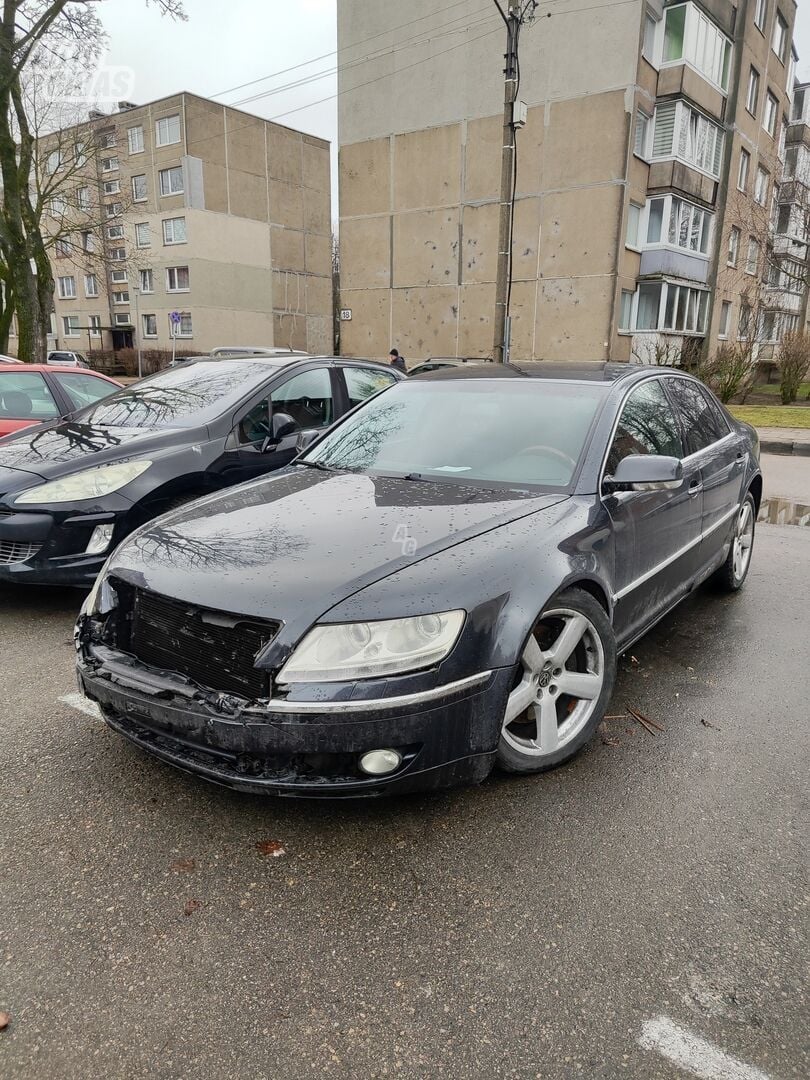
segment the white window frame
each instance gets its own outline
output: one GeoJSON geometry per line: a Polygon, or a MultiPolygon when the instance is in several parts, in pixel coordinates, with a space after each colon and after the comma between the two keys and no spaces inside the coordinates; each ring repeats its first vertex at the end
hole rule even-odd
{"type": "Polygon", "coordinates": [[[760,164],[758,164],[755,176],[754,189],[753,196],[754,202],[761,206],[767,206],[768,196],[770,188],[770,173],[760,164]]]}
{"type": "Polygon", "coordinates": [[[170,321],[170,329],[173,337],[180,338],[189,339],[193,337],[193,322],[191,312],[181,312],[181,322],[175,326],[170,321]],[[188,319],[189,325],[188,330],[183,330],[183,321],[188,319]]]}
{"type": "Polygon", "coordinates": [[[767,22],[768,8],[769,0],[756,0],[754,10],[754,24],[764,35],[765,27],[767,22]]]}
{"type": "Polygon", "coordinates": [[[82,249],[85,253],[92,254],[96,252],[95,240],[95,236],[92,230],[82,230],[80,234],[82,241],[82,249]]]}
{"type": "Polygon", "coordinates": [[[741,232],[740,228],[736,226],[731,226],[729,233],[729,238],[727,250],[727,257],[726,266],[736,268],[739,261],[739,248],[741,236],[741,232]]]}
{"type": "Polygon", "coordinates": [[[121,216],[123,212],[123,204],[120,202],[112,202],[114,203],[105,204],[105,210],[107,219],[110,219],[121,216]]]}
{"type": "Polygon", "coordinates": [[[109,149],[117,147],[117,135],[115,130],[99,133],[98,145],[99,149],[109,149]]]}
{"type": "Polygon", "coordinates": [[[645,206],[630,201],[628,205],[626,234],[625,239],[625,246],[630,249],[636,251],[642,251],[642,222],[644,218],[645,206]]]}
{"type": "Polygon", "coordinates": [[[136,174],[131,177],[131,185],[133,202],[144,202],[148,200],[148,191],[147,178],[146,174],[136,174]],[[143,194],[141,195],[137,194],[136,181],[143,180],[143,194]]]}
{"type": "Polygon", "coordinates": [[[59,298],[63,300],[77,299],[76,281],[74,275],[60,275],[57,280],[58,286],[59,298]]]}
{"type": "Polygon", "coordinates": [[[627,334],[633,332],[633,308],[634,294],[633,290],[628,290],[622,289],[620,294],[619,317],[619,323],[618,330],[620,334],[627,334]]]}
{"type": "Polygon", "coordinates": [[[114,313],[114,323],[118,326],[131,326],[131,321],[129,312],[125,312],[123,313],[114,313]]]}
{"type": "Polygon", "coordinates": [[[126,270],[111,270],[110,277],[111,283],[116,284],[128,284],[128,274],[126,270]]]}
{"type": "Polygon", "coordinates": [[[120,180],[114,179],[115,180],[103,181],[103,192],[105,196],[120,194],[121,189],[120,184],[120,180]]]}
{"type": "Polygon", "coordinates": [[[112,304],[120,306],[130,304],[130,298],[129,289],[124,290],[112,290],[112,304]]]}
{"type": "Polygon", "coordinates": [[[102,329],[101,317],[98,315],[88,315],[89,331],[91,337],[101,337],[102,329]]]}
{"type": "Polygon", "coordinates": [[[150,268],[144,268],[139,271],[139,282],[140,292],[143,294],[152,294],[154,291],[154,281],[153,270],[150,268]]]}
{"type": "Polygon", "coordinates": [[[126,247],[116,247],[108,249],[108,256],[111,262],[122,262],[126,260],[126,247]]]}
{"type": "Polygon", "coordinates": [[[139,222],[134,225],[136,244],[137,248],[142,249],[151,247],[151,230],[149,222],[139,222]]]}
{"type": "Polygon", "coordinates": [[[779,103],[777,98],[769,88],[765,96],[765,103],[763,113],[763,128],[771,137],[775,137],[779,111],[779,103]]]}
{"type": "Polygon", "coordinates": [[[707,15],[693,3],[688,2],[665,8],[658,54],[661,58],[659,66],[663,68],[683,64],[697,71],[700,75],[723,93],[727,95],[732,64],[733,43],[707,15]],[[663,59],[666,39],[665,26],[670,13],[685,7],[685,16],[682,55],[668,60],[663,59]]]}
{"type": "Polygon", "coordinates": [[[172,246],[187,243],[187,238],[186,221],[185,216],[163,219],[162,223],[163,241],[164,246],[172,246]],[[179,240],[174,238],[175,230],[175,224],[182,221],[184,236],[179,240]],[[173,236],[170,240],[167,235],[167,226],[171,226],[170,231],[173,236]]]}
{"type": "Polygon", "coordinates": [[[130,155],[143,153],[145,149],[144,140],[144,129],[142,125],[137,125],[127,128],[128,147],[128,151],[130,155]]]}
{"type": "Polygon", "coordinates": [[[669,333],[681,336],[704,337],[707,331],[708,305],[710,290],[692,285],[686,285],[680,282],[664,279],[660,281],[640,282],[634,295],[632,320],[633,332],[648,334],[669,333]],[[656,287],[660,288],[656,323],[655,327],[638,328],[637,323],[641,287],[656,287]],[[695,324],[693,329],[686,329],[687,321],[684,317],[684,328],[678,330],[677,325],[671,327],[666,325],[666,315],[669,293],[675,289],[674,312],[676,316],[681,312],[680,291],[685,291],[684,309],[693,317],[688,320],[695,324]]]}
{"type": "Polygon", "coordinates": [[[166,268],[166,293],[181,293],[190,291],[190,280],[189,267],[185,265],[171,266],[166,268]],[[180,270],[186,271],[186,278],[189,282],[189,286],[181,287],[177,285],[180,270]],[[175,285],[171,284],[174,279],[175,285]]]}
{"type": "Polygon", "coordinates": [[[158,118],[155,122],[155,145],[158,147],[179,144],[182,139],[181,120],[179,112],[164,117],[158,118]],[[172,121],[176,121],[176,138],[170,137],[174,128],[172,121]],[[164,131],[167,137],[161,136],[164,131]]]}
{"type": "Polygon", "coordinates": [[[81,330],[79,324],[79,315],[65,315],[63,319],[64,337],[77,338],[81,336],[81,330]]]}
{"type": "Polygon", "coordinates": [[[738,163],[737,190],[744,193],[747,193],[748,181],[750,176],[751,154],[745,148],[741,148],[738,163]]]}
{"type": "Polygon", "coordinates": [[[147,313],[142,315],[142,336],[145,338],[158,338],[157,319],[157,315],[147,313]],[[153,330],[148,330],[148,320],[152,320],[153,330]]]}
{"type": "Polygon", "coordinates": [[[721,303],[720,314],[718,324],[718,339],[723,340],[727,340],[729,335],[729,329],[731,321],[732,306],[732,302],[724,299],[721,303]]]}
{"type": "Polygon", "coordinates": [[[756,276],[758,271],[761,249],[759,242],[753,237],[749,236],[744,271],[747,275],[756,276]],[[754,258],[752,263],[752,253],[754,258]]]}
{"type": "Polygon", "coordinates": [[[642,38],[642,56],[654,67],[658,68],[660,53],[660,38],[663,25],[663,20],[656,15],[653,11],[647,8],[644,15],[644,26],[642,38]]]}
{"type": "Polygon", "coordinates": [[[84,275],[84,290],[86,298],[95,298],[99,296],[98,278],[95,273],[88,273],[84,275]]]}
{"type": "Polygon", "coordinates": [[[714,213],[679,195],[668,194],[659,196],[653,196],[647,200],[641,223],[640,237],[643,250],[655,250],[663,248],[708,261],[712,255],[715,223],[714,213]],[[659,201],[664,203],[661,224],[661,238],[656,241],[648,240],[650,211],[652,204],[659,201]],[[678,214],[675,229],[677,238],[681,236],[680,223],[685,211],[689,220],[686,246],[670,239],[670,225],[674,213],[678,214]],[[698,245],[697,249],[691,246],[692,236],[697,235],[698,245]],[[705,228],[706,252],[699,249],[704,236],[705,228]]]}
{"type": "Polygon", "coordinates": [[[771,44],[771,49],[783,65],[785,64],[787,52],[789,45],[789,27],[787,21],[778,9],[774,21],[771,44]],[[777,42],[781,42],[781,47],[777,47],[777,42]]]}
{"type": "Polygon", "coordinates": [[[90,210],[92,206],[92,201],[90,188],[85,185],[76,188],[76,205],[79,210],[90,210]]]}
{"type": "Polygon", "coordinates": [[[716,122],[684,101],[679,100],[656,105],[650,143],[650,160],[679,160],[699,172],[716,180],[720,179],[725,138],[723,130],[716,122]],[[672,138],[669,142],[668,127],[672,124],[672,138]]]}
{"type": "Polygon", "coordinates": [[[745,106],[750,115],[756,118],[759,101],[760,92],[761,78],[759,71],[752,65],[750,65],[746,91],[745,106]]]}
{"type": "Polygon", "coordinates": [[[118,157],[114,155],[107,157],[101,159],[101,166],[102,172],[110,172],[117,171],[120,166],[118,157]]]}
{"type": "Polygon", "coordinates": [[[158,174],[159,186],[159,193],[161,197],[166,197],[178,195],[184,193],[184,179],[182,166],[171,166],[164,169],[159,170],[158,174]],[[179,175],[180,186],[177,189],[172,186],[174,179],[179,175]],[[164,185],[164,177],[167,181],[167,185],[164,185]],[[164,191],[164,187],[169,188],[164,191]]]}
{"type": "Polygon", "coordinates": [[[124,239],[125,230],[123,224],[107,226],[106,234],[108,240],[124,239]]]}

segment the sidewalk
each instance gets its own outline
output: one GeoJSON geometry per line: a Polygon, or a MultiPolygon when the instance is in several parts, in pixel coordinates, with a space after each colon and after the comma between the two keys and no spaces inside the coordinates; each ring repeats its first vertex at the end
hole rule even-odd
{"type": "Polygon", "coordinates": [[[791,454],[810,457],[810,429],[770,427],[758,427],[757,430],[759,434],[762,453],[775,454],[791,454]]]}

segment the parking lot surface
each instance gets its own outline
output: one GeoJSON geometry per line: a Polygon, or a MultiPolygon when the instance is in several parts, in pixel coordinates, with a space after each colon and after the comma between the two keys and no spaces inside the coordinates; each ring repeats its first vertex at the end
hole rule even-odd
{"type": "Polygon", "coordinates": [[[79,596],[65,591],[0,591],[0,675],[2,726],[0,889],[0,1006],[12,1019],[0,1036],[0,1073],[5,1078],[169,1078],[434,1077],[726,1077],[783,1079],[810,1075],[807,1030],[807,769],[810,705],[810,529],[762,526],[746,588],[734,598],[701,589],[624,657],[611,715],[590,747],[568,767],[535,779],[496,776],[482,786],[404,800],[343,803],[262,800],[221,790],[148,759],[76,707],[71,631],[79,596]],[[628,704],[665,729],[654,735],[623,713],[628,704]]]}

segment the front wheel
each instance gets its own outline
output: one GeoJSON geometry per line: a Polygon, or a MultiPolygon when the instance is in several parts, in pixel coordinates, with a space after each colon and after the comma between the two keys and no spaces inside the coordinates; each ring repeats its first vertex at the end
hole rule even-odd
{"type": "Polygon", "coordinates": [[[754,539],[756,514],[756,508],[752,494],[748,492],[743,501],[736,519],[731,545],[726,560],[717,572],[716,581],[723,590],[734,592],[741,588],[749,571],[754,539]]]}
{"type": "Polygon", "coordinates": [[[508,698],[497,755],[498,764],[509,772],[528,773],[541,772],[561,764],[575,755],[593,735],[604,715],[613,690],[616,674],[616,646],[611,624],[603,608],[594,598],[580,589],[573,588],[560,593],[539,617],[524,646],[514,687],[508,698]]]}

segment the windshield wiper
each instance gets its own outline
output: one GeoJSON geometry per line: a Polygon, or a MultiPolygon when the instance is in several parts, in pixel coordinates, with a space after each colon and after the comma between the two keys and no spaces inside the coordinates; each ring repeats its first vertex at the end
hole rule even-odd
{"type": "Polygon", "coordinates": [[[303,466],[325,472],[332,472],[336,470],[316,460],[308,460],[302,459],[295,462],[296,465],[303,466]]]}

